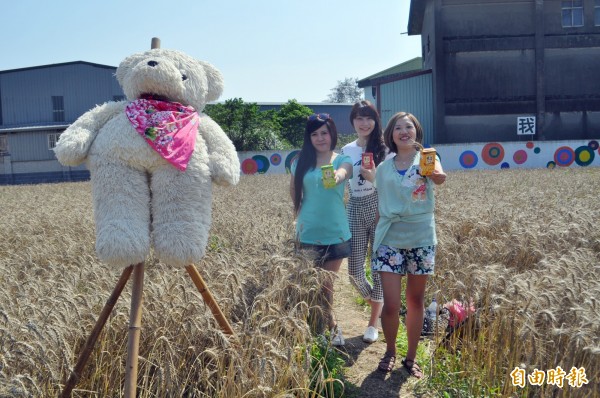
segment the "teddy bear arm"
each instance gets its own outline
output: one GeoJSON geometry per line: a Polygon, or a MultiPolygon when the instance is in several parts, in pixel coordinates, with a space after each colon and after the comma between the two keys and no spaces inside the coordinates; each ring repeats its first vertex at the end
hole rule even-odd
{"type": "Polygon", "coordinates": [[[229,138],[221,128],[220,126],[207,116],[203,115],[204,116],[200,122],[199,131],[206,143],[207,149],[209,156],[209,164],[212,180],[219,185],[234,185],[238,183],[240,175],[240,165],[238,156],[235,147],[229,138]]]}
{"type": "Polygon", "coordinates": [[[125,101],[119,102],[111,102],[100,105],[83,114],[62,133],[54,149],[54,153],[61,164],[71,166],[77,166],[86,160],[88,152],[99,130],[113,117],[124,110],[125,101]]]}

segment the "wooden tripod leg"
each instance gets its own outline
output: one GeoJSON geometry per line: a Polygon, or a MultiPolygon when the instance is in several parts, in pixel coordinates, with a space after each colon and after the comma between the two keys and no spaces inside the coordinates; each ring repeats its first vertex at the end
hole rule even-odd
{"type": "Polygon", "coordinates": [[[136,394],[138,366],[139,344],[141,329],[141,322],[143,294],[144,263],[139,263],[134,266],[130,318],[128,338],[128,344],[126,368],[126,373],[124,389],[124,398],[135,398],[136,394]]]}
{"type": "Polygon", "coordinates": [[[222,330],[226,334],[233,336],[234,334],[233,330],[208,288],[202,277],[194,265],[192,264],[186,266],[186,269],[204,300],[210,309],[222,330]]]}
{"type": "Polygon", "coordinates": [[[61,398],[69,398],[73,389],[79,380],[82,371],[93,349],[98,337],[124,288],[135,266],[131,265],[124,269],[112,293],[108,299],[90,335],[87,340],[74,368],[62,392],[61,398]]]}

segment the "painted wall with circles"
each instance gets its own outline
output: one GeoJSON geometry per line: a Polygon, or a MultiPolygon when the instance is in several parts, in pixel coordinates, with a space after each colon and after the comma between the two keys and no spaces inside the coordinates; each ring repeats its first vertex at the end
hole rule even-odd
{"type": "MultiPolygon", "coordinates": [[[[600,167],[600,139],[595,140],[561,141],[542,141],[498,142],[442,145],[434,146],[446,171],[459,170],[505,169],[518,168],[545,168],[549,169],[571,167],[600,167]]],[[[248,175],[259,174],[289,174],[292,160],[298,154],[299,150],[282,151],[238,152],[242,174],[248,175]]]]}

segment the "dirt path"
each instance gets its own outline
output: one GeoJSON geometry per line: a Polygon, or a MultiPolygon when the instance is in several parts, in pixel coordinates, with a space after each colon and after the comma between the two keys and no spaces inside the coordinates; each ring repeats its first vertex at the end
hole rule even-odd
{"type": "Polygon", "coordinates": [[[379,340],[371,344],[363,343],[362,337],[368,323],[370,308],[358,305],[356,301],[357,293],[349,281],[346,262],[345,260],[339,272],[339,278],[335,281],[334,308],[339,324],[342,328],[346,343],[340,351],[346,356],[346,368],[345,373],[346,379],[357,388],[347,392],[350,397],[370,398],[405,397],[414,397],[413,389],[418,380],[408,376],[407,372],[403,370],[400,364],[401,352],[394,370],[389,374],[385,374],[377,370],[378,361],[385,351],[385,344],[381,327],[379,327],[379,340]]]}

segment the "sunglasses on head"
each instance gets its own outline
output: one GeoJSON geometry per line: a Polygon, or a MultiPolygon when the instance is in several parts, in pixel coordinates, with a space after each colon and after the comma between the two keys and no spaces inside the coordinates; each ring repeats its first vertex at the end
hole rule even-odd
{"type": "Polygon", "coordinates": [[[330,115],[327,113],[319,113],[317,114],[313,114],[308,117],[308,121],[313,121],[317,120],[323,122],[324,122],[330,119],[330,115]]]}

